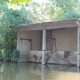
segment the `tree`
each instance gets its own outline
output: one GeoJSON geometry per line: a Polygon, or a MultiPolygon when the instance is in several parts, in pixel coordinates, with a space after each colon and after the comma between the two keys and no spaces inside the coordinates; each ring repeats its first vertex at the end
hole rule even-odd
{"type": "Polygon", "coordinates": [[[48,11],[46,6],[48,6],[44,3],[40,4],[35,2],[31,2],[25,7],[29,9],[28,19],[29,18],[32,24],[33,23],[37,23],[46,22],[50,21],[50,19],[48,15],[47,14],[48,12],[46,11],[48,11]]]}
{"type": "Polygon", "coordinates": [[[48,12],[49,17],[53,20],[62,20],[74,18],[80,18],[79,10],[78,1],[79,0],[49,0],[48,5],[49,6],[48,10],[49,14],[48,12]]]}
{"type": "Polygon", "coordinates": [[[0,50],[2,54],[3,52],[3,57],[7,60],[11,58],[11,57],[12,50],[13,52],[15,48],[16,49],[17,36],[16,29],[18,26],[27,22],[29,23],[30,22],[27,18],[27,14],[25,13],[27,13],[23,6],[22,6],[20,10],[16,9],[10,9],[9,10],[8,5],[3,5],[5,6],[0,7],[1,14],[0,17],[1,15],[0,20],[0,41],[1,45],[0,46],[1,47],[0,50]]]}
{"type": "Polygon", "coordinates": [[[28,2],[32,0],[0,0],[0,3],[6,2],[11,5],[14,5],[12,4],[16,5],[20,5],[24,3],[30,3],[28,2]]]}
{"type": "Polygon", "coordinates": [[[28,3],[30,1],[28,0],[10,0],[9,3],[10,4],[15,4],[20,5],[24,3],[28,3]]]}

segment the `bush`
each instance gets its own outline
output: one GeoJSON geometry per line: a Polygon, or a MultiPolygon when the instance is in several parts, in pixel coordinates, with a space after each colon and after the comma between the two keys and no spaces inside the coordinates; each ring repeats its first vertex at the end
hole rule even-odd
{"type": "Polygon", "coordinates": [[[11,56],[11,61],[13,62],[17,62],[20,55],[20,51],[16,49],[14,49],[11,56]]]}

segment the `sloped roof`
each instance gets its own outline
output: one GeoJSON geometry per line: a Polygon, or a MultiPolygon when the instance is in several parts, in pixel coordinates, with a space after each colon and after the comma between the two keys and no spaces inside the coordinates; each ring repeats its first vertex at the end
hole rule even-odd
{"type": "Polygon", "coordinates": [[[72,19],[68,20],[64,20],[60,21],[46,22],[41,23],[29,24],[28,25],[26,24],[20,25],[18,28],[18,30],[22,31],[32,30],[36,30],[49,29],[59,28],[72,27],[77,27],[77,22],[76,24],[77,21],[80,22],[80,20],[76,19],[72,19]],[[21,30],[21,29],[22,29],[23,30],[21,30]]]}

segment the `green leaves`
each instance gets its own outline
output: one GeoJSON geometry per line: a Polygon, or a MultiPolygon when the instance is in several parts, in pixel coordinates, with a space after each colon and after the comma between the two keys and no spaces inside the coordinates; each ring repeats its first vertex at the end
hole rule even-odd
{"type": "Polygon", "coordinates": [[[2,52],[5,57],[3,58],[7,58],[10,59],[10,55],[11,55],[13,50],[16,49],[17,42],[17,38],[16,27],[17,27],[22,24],[26,23],[27,19],[27,17],[26,10],[22,7],[20,10],[16,9],[9,9],[7,5],[2,6],[0,8],[0,12],[1,10],[2,14],[0,18],[0,40],[1,46],[0,44],[1,47],[0,48],[1,54],[2,52]]]}
{"type": "Polygon", "coordinates": [[[30,1],[28,0],[9,0],[9,4],[14,5],[12,4],[19,5],[20,5],[24,3],[28,3],[30,1]]]}
{"type": "Polygon", "coordinates": [[[80,18],[79,8],[78,4],[79,6],[78,1],[79,0],[50,0],[49,4],[47,4],[51,6],[47,9],[50,10],[48,11],[52,13],[49,14],[50,19],[55,20],[62,20],[76,18],[80,18]],[[52,4],[53,5],[51,5],[51,4],[52,4]]]}

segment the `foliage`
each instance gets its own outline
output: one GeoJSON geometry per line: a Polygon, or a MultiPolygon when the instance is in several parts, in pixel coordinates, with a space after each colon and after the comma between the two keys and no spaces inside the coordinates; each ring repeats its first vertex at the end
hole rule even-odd
{"type": "Polygon", "coordinates": [[[16,49],[14,49],[11,56],[11,61],[16,62],[17,62],[20,55],[20,51],[16,49]]]}
{"type": "Polygon", "coordinates": [[[9,3],[9,4],[13,5],[12,4],[20,5],[24,3],[28,3],[30,1],[28,0],[10,0],[9,3]]]}
{"type": "Polygon", "coordinates": [[[47,8],[46,9],[46,4],[42,3],[44,4],[39,4],[34,2],[30,2],[27,6],[24,7],[28,10],[29,10],[28,16],[27,17],[31,22],[32,23],[40,23],[44,21],[44,22],[49,21],[49,17],[48,17],[46,12],[47,8]]]}
{"type": "Polygon", "coordinates": [[[6,2],[11,5],[16,5],[21,6],[19,5],[26,3],[28,3],[32,0],[0,0],[0,3],[6,2]]]}
{"type": "Polygon", "coordinates": [[[5,60],[9,60],[11,57],[12,52],[15,48],[16,49],[17,36],[16,27],[27,22],[31,22],[26,18],[27,16],[26,11],[23,6],[20,10],[16,9],[18,10],[14,9],[9,9],[7,5],[5,5],[1,7],[0,6],[1,13],[0,17],[1,15],[0,20],[0,41],[1,45],[0,46],[1,46],[0,50],[3,55],[3,57],[5,60]]]}
{"type": "Polygon", "coordinates": [[[48,7],[49,5],[48,11],[49,9],[49,15],[52,20],[62,20],[74,18],[80,18],[79,8],[78,4],[78,0],[49,0],[48,7]]]}

